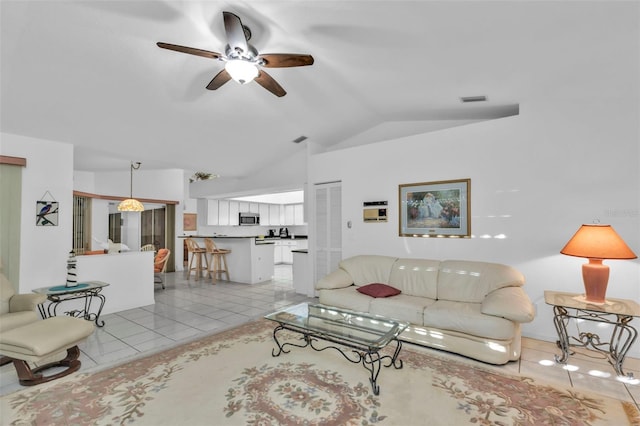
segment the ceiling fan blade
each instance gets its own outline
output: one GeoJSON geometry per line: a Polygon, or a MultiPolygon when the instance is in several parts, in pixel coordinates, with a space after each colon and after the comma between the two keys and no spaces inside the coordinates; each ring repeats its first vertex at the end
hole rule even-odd
{"type": "Polygon", "coordinates": [[[195,48],[166,43],[162,42],[158,42],[157,45],[158,47],[179,52],[184,53],[200,56],[212,59],[218,59],[222,57],[222,55],[216,52],[209,51],[195,48]]]}
{"type": "Polygon", "coordinates": [[[301,54],[277,54],[262,54],[258,56],[258,59],[262,59],[265,63],[261,66],[268,67],[276,68],[283,67],[292,67],[312,65],[314,63],[314,59],[311,55],[301,54]]]}
{"type": "Polygon", "coordinates": [[[211,81],[206,87],[207,89],[212,90],[216,90],[231,79],[231,77],[225,69],[224,69],[218,73],[211,81]]]}
{"type": "Polygon", "coordinates": [[[279,97],[286,95],[286,91],[268,74],[264,71],[260,69],[258,76],[254,80],[263,87],[275,95],[279,97]]]}
{"type": "Polygon", "coordinates": [[[235,14],[228,12],[223,12],[225,30],[228,43],[231,49],[242,54],[246,53],[248,49],[247,41],[244,29],[240,18],[235,14]]]}

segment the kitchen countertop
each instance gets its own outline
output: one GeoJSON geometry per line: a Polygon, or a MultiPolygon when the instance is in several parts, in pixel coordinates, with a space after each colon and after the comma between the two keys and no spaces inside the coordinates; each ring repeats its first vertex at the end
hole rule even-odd
{"type": "Polygon", "coordinates": [[[262,236],[265,238],[262,238],[258,235],[232,236],[234,235],[182,235],[177,238],[255,238],[268,240],[287,239],[305,239],[309,238],[305,235],[295,235],[295,237],[288,236],[286,237],[275,236],[277,237],[262,236]]]}

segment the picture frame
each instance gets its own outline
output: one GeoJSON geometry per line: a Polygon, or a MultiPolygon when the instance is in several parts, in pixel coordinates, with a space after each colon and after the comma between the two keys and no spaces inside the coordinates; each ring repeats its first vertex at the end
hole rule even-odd
{"type": "Polygon", "coordinates": [[[40,200],[36,202],[36,226],[58,226],[59,204],[57,201],[52,201],[40,200]]]}
{"type": "Polygon", "coordinates": [[[197,229],[197,214],[191,213],[184,213],[183,216],[183,231],[196,231],[197,229]]]}
{"type": "Polygon", "coordinates": [[[399,236],[406,237],[448,237],[467,238],[471,236],[470,199],[471,179],[466,179],[450,180],[404,184],[399,185],[399,236]]]}

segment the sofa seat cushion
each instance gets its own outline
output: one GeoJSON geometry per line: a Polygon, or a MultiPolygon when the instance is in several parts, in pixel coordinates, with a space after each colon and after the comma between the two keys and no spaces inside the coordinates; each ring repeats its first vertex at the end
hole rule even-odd
{"type": "Polygon", "coordinates": [[[436,260],[420,259],[412,259],[402,258],[393,264],[389,280],[389,284],[401,290],[405,294],[416,296],[421,296],[433,299],[437,299],[437,285],[440,262],[436,260]]]}
{"type": "Polygon", "coordinates": [[[331,290],[327,289],[319,290],[319,303],[329,306],[343,308],[359,312],[369,312],[370,304],[375,299],[369,296],[357,292],[355,286],[351,286],[346,288],[336,289],[331,290]]]}
{"type": "Polygon", "coordinates": [[[398,295],[402,292],[394,287],[385,284],[379,283],[372,283],[367,285],[357,287],[357,291],[368,296],[376,298],[385,298],[398,295]]]}
{"type": "Polygon", "coordinates": [[[408,295],[400,294],[391,298],[377,299],[373,299],[370,304],[370,313],[403,321],[407,321],[413,324],[423,324],[423,314],[425,307],[433,304],[436,300],[408,295]]]}
{"type": "Polygon", "coordinates": [[[0,315],[0,333],[3,333],[9,330],[16,328],[35,322],[39,320],[38,314],[34,311],[21,311],[19,312],[7,313],[0,315]]]}
{"type": "Polygon", "coordinates": [[[424,325],[441,329],[456,331],[480,337],[505,340],[513,338],[516,331],[516,326],[513,322],[503,318],[484,314],[481,311],[481,303],[476,303],[458,302],[443,300],[440,300],[427,307],[424,312],[424,325]]]}

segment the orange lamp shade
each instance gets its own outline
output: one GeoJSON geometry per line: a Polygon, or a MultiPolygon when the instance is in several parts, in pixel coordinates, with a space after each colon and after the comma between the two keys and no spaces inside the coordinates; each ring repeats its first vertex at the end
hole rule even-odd
{"type": "Polygon", "coordinates": [[[605,297],[609,275],[609,267],[601,262],[605,259],[636,259],[636,255],[626,244],[610,225],[594,225],[582,225],[561,251],[565,255],[588,258],[590,263],[583,264],[582,269],[586,301],[594,303],[605,303],[605,297]]]}

